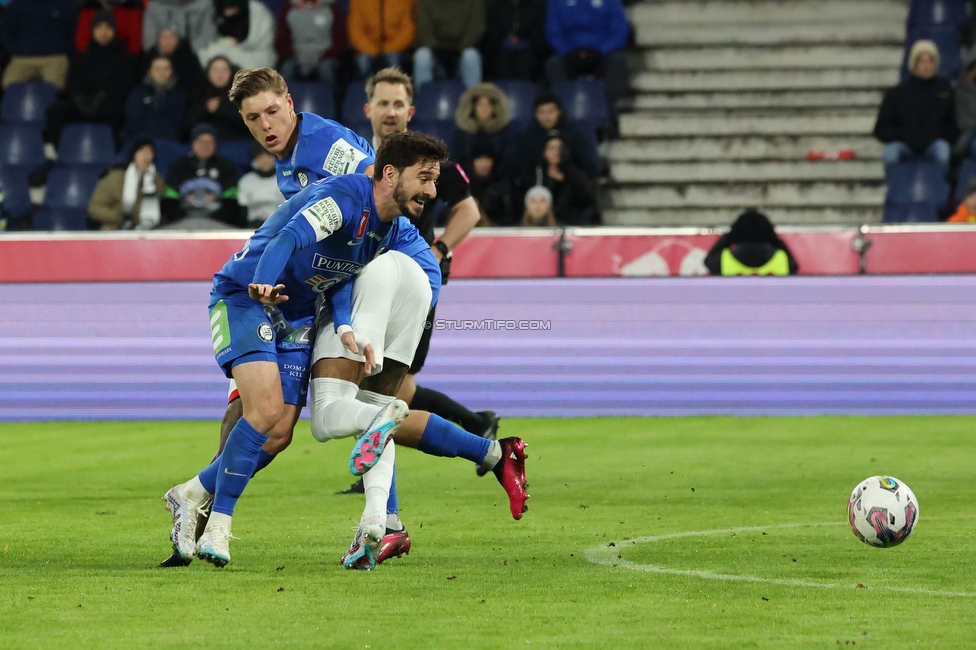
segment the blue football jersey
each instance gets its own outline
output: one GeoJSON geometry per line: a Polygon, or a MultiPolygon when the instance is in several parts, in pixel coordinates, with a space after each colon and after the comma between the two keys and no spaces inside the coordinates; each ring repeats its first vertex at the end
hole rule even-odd
{"type": "Polygon", "coordinates": [[[278,305],[286,318],[294,319],[314,314],[317,297],[332,287],[357,275],[364,266],[399,240],[401,228],[417,229],[402,217],[385,224],[379,220],[372,193],[372,179],[362,174],[347,174],[317,181],[282,204],[214,277],[214,291],[224,294],[246,291],[249,283],[284,284],[288,300],[278,305]]]}
{"type": "MultiPolygon", "coordinates": [[[[395,220],[399,222],[394,239],[390,239],[390,250],[395,250],[407,255],[417,262],[427,275],[432,291],[431,307],[436,304],[442,284],[442,276],[440,267],[430,248],[416,227],[406,217],[400,216],[395,220]]],[[[333,286],[326,294],[334,328],[336,331],[340,325],[352,325],[352,298],[353,282],[349,281],[333,286]]]]}
{"type": "Polygon", "coordinates": [[[364,139],[337,122],[325,119],[313,113],[298,113],[298,137],[292,154],[285,160],[276,160],[276,170],[278,186],[284,197],[290,198],[319,179],[353,173],[361,173],[374,162],[375,154],[370,144],[364,139]]]}

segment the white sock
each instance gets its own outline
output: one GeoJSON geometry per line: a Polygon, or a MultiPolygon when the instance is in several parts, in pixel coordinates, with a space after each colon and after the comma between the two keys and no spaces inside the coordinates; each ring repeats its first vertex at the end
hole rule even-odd
{"type": "Polygon", "coordinates": [[[400,531],[404,529],[402,522],[399,517],[398,513],[388,513],[386,521],[386,528],[395,531],[400,531]]]}
{"type": "Polygon", "coordinates": [[[382,407],[386,407],[395,397],[386,395],[385,395],[371,391],[360,389],[356,395],[356,399],[364,403],[382,407]]]}
{"type": "Polygon", "coordinates": [[[202,503],[208,499],[211,495],[204,487],[198,477],[199,476],[195,476],[184,484],[182,489],[183,495],[186,500],[193,503],[202,503]]]}
{"type": "Polygon", "coordinates": [[[393,475],[395,460],[395,444],[391,438],[387,444],[377,463],[363,475],[366,504],[363,514],[363,521],[382,523],[386,521],[386,508],[393,475]]]}
{"type": "Polygon", "coordinates": [[[379,407],[359,401],[355,397],[359,389],[353,382],[330,378],[312,378],[312,421],[311,425],[313,436],[321,442],[336,438],[348,437],[361,434],[370,424],[379,411],[379,407]]]}
{"type": "Polygon", "coordinates": [[[214,526],[222,525],[225,526],[228,531],[231,531],[232,516],[226,514],[217,512],[212,512],[205,528],[209,529],[214,526]]]}
{"type": "Polygon", "coordinates": [[[490,442],[489,449],[483,462],[481,466],[491,469],[502,459],[502,452],[500,444],[497,440],[490,442]]]}

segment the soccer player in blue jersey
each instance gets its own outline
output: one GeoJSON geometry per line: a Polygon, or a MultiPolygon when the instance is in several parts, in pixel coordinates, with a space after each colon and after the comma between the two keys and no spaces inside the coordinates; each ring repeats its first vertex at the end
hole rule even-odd
{"type": "MultiPolygon", "coordinates": [[[[415,228],[399,215],[420,213],[426,200],[436,195],[435,183],[439,163],[446,158],[446,147],[435,139],[417,133],[407,133],[385,142],[379,153],[380,170],[372,178],[355,173],[317,182],[284,203],[215,276],[210,308],[215,357],[226,374],[236,380],[244,414],[230,433],[220,457],[195,478],[168,491],[166,498],[174,519],[174,545],[184,560],[197,556],[222,567],[230,560],[231,517],[237,501],[254,472],[273,457],[264,447],[270,440],[289,439],[302,405],[285,403],[275,337],[264,306],[277,306],[286,320],[295,324],[314,315],[319,294],[357,275],[369,262],[399,240],[401,230],[415,228]],[[214,496],[212,512],[200,541],[193,545],[197,512],[211,492],[214,496]]],[[[368,405],[357,414],[356,427],[368,412],[370,420],[354,450],[363,456],[355,467],[365,473],[382,454],[384,445],[406,416],[405,404],[394,400],[384,408],[368,405]]]]}

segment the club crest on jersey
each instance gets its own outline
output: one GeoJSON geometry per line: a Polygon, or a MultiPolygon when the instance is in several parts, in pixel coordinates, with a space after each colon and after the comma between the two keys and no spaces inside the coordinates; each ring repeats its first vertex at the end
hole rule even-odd
{"type": "Polygon", "coordinates": [[[257,329],[257,333],[260,339],[265,342],[271,342],[274,338],[274,333],[272,328],[270,324],[266,322],[259,324],[257,329]]]}
{"type": "Polygon", "coordinates": [[[309,180],[308,175],[304,172],[298,172],[297,177],[300,187],[305,188],[308,184],[309,180]]]}

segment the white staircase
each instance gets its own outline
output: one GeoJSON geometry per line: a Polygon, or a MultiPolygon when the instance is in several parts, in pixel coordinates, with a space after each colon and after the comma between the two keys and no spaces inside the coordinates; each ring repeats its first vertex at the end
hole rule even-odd
{"type": "Polygon", "coordinates": [[[647,0],[629,8],[639,50],[631,59],[631,85],[634,95],[620,115],[620,137],[608,146],[611,182],[605,195],[604,223],[611,225],[712,226],[729,224],[745,207],[758,206],[778,224],[817,225],[879,223],[884,194],[881,146],[871,135],[883,91],[898,82],[907,9],[905,0],[818,0],[734,2],[719,1],[689,2],[647,0]],[[835,154],[842,150],[854,151],[854,160],[807,160],[808,151],[835,154]]]}

